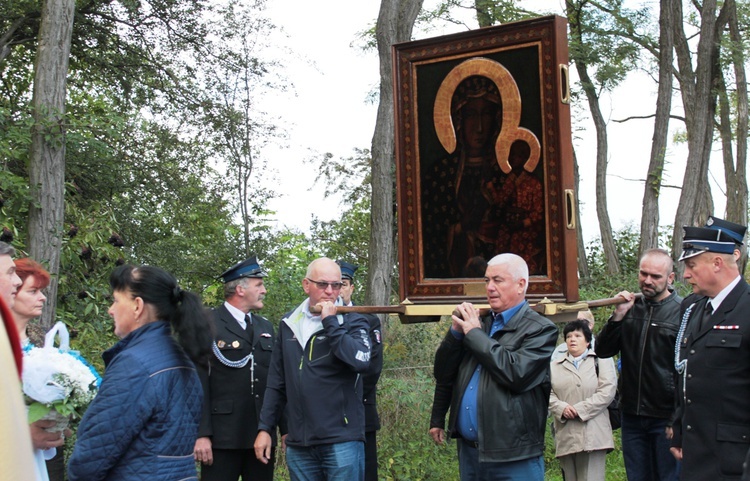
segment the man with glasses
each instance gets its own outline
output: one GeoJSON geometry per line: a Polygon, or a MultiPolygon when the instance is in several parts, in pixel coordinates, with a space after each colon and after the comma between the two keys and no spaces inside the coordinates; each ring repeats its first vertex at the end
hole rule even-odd
{"type": "Polygon", "coordinates": [[[274,350],[255,446],[255,454],[261,462],[268,463],[272,449],[272,434],[284,413],[287,417],[288,429],[286,458],[291,480],[363,481],[364,477],[364,415],[362,374],[369,369],[371,352],[368,329],[370,324],[363,316],[355,313],[337,314],[335,303],[342,287],[340,267],[329,258],[318,258],[309,265],[302,286],[308,298],[281,319],[278,338],[274,350]],[[320,309],[320,315],[310,311],[312,305],[320,309]]]}
{"type": "Polygon", "coordinates": [[[204,390],[203,412],[197,440],[194,449],[194,457],[201,465],[202,481],[237,481],[240,476],[243,481],[269,481],[273,480],[274,458],[274,449],[269,449],[269,463],[260,463],[254,455],[253,444],[258,426],[258,420],[263,400],[274,341],[274,328],[268,320],[250,311],[261,310],[266,292],[263,279],[266,275],[254,256],[231,267],[221,274],[224,284],[225,303],[212,311],[214,334],[213,354],[211,358],[209,371],[199,370],[204,390]]]}

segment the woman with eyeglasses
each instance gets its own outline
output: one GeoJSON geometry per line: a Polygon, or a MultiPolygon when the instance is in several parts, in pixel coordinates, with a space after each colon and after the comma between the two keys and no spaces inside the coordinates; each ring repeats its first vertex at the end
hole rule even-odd
{"type": "Polygon", "coordinates": [[[121,340],[113,347],[103,353],[106,370],[98,395],[89,407],[79,427],[77,441],[68,465],[69,481],[155,479],[198,479],[193,452],[201,414],[203,393],[194,363],[207,363],[212,341],[211,328],[199,297],[180,288],[172,275],[157,267],[124,265],[114,270],[110,278],[114,301],[108,311],[114,320],[114,332],[121,340]]]}

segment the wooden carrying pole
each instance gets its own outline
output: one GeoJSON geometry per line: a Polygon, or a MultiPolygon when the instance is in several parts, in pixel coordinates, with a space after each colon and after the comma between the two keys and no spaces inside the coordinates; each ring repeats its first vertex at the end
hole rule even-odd
{"type": "MultiPolygon", "coordinates": [[[[399,305],[383,306],[337,306],[337,312],[342,314],[353,312],[365,314],[399,314],[403,323],[408,323],[431,321],[438,321],[441,316],[449,316],[455,314],[455,304],[413,304],[406,302],[399,305]]],[[[626,302],[623,297],[617,296],[615,297],[567,304],[552,302],[545,299],[530,306],[534,310],[556,322],[567,322],[576,318],[578,312],[586,309],[610,306],[626,302]]],[[[475,304],[480,310],[480,315],[485,315],[491,310],[488,304],[475,304]]],[[[322,310],[317,306],[310,306],[310,313],[319,314],[322,310]]],[[[635,297],[641,297],[640,292],[635,297]]]]}

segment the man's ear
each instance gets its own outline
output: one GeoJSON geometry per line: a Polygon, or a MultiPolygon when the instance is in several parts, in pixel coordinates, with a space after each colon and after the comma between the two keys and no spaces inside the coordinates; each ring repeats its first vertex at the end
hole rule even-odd
{"type": "Polygon", "coordinates": [[[523,294],[524,290],[525,292],[527,282],[525,278],[521,278],[520,280],[519,278],[519,294],[523,294]]]}

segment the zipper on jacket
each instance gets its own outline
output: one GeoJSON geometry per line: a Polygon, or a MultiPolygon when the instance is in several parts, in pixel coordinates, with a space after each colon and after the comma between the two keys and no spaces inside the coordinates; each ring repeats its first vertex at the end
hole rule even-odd
{"type": "Polygon", "coordinates": [[[317,336],[315,334],[310,340],[310,347],[309,356],[309,360],[312,361],[314,344],[315,341],[317,336]]]}
{"type": "Polygon", "coordinates": [[[641,406],[642,385],[643,381],[642,376],[646,345],[648,341],[652,317],[653,319],[653,306],[649,305],[648,308],[648,315],[647,322],[644,323],[643,328],[640,357],[639,355],[639,364],[637,397],[636,414],[640,416],[641,406]]]}

